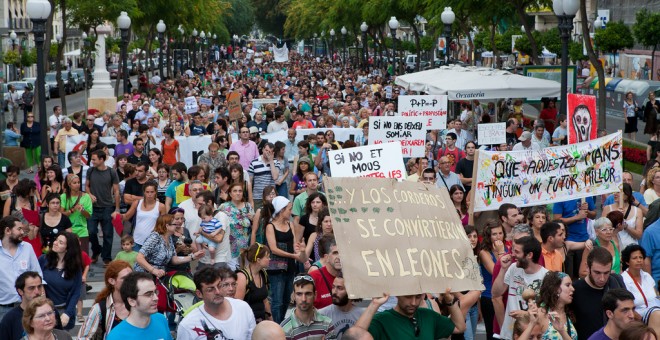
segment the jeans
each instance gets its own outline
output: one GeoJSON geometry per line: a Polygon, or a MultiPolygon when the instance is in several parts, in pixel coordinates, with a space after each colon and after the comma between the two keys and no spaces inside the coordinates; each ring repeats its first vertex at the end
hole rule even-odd
{"type": "Polygon", "coordinates": [[[88,221],[88,228],[93,257],[96,256],[98,257],[99,253],[104,261],[111,261],[112,259],[111,253],[113,240],[114,231],[111,220],[111,215],[115,209],[114,207],[94,207],[93,212],[88,221]],[[100,222],[103,233],[103,245],[101,246],[98,239],[98,225],[100,222]]]}
{"type": "Polygon", "coordinates": [[[269,272],[268,275],[271,287],[270,292],[271,310],[273,321],[279,324],[283,321],[293,290],[293,281],[294,275],[286,272],[269,272]]]}
{"type": "Polygon", "coordinates": [[[486,340],[492,340],[493,338],[494,329],[495,312],[493,307],[492,298],[482,296],[480,299],[480,303],[481,307],[482,315],[486,330],[486,340]]]}
{"type": "Polygon", "coordinates": [[[474,340],[476,337],[476,330],[478,319],[478,305],[476,302],[469,310],[466,319],[466,331],[464,332],[464,336],[465,340],[474,340]]]}
{"type": "Polygon", "coordinates": [[[62,168],[66,168],[65,163],[65,153],[59,151],[57,152],[58,158],[58,165],[62,168]]]}
{"type": "Polygon", "coordinates": [[[276,186],[277,195],[280,196],[287,198],[289,198],[289,190],[288,183],[286,182],[284,182],[280,185],[276,186]]]}

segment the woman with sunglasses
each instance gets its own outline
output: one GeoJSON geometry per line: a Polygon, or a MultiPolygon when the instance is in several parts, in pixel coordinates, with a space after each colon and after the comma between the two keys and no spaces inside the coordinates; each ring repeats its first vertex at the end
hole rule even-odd
{"type": "Polygon", "coordinates": [[[236,299],[241,299],[248,303],[253,311],[257,323],[266,320],[272,320],[271,308],[268,298],[268,286],[269,288],[268,276],[266,272],[270,262],[270,249],[266,245],[259,243],[254,243],[249,248],[241,249],[241,265],[237,275],[237,286],[235,296],[236,299]]]}
{"type": "MultiPolygon", "coordinates": [[[[614,237],[615,233],[615,229],[611,221],[606,217],[601,217],[595,221],[593,227],[596,234],[596,238],[593,242],[593,247],[602,247],[608,250],[612,256],[612,272],[619,274],[621,273],[621,256],[618,239],[614,237]]],[[[589,252],[593,249],[587,246],[587,251],[583,255],[579,273],[580,273],[580,277],[585,277],[589,273],[587,265],[587,260],[589,252]]]]}

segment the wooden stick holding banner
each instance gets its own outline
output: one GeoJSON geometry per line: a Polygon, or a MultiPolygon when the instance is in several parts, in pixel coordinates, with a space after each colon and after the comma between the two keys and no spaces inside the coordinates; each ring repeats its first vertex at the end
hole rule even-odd
{"type": "MultiPolygon", "coordinates": [[[[474,222],[475,218],[474,217],[475,195],[477,179],[478,168],[476,162],[474,162],[473,167],[471,188],[469,195],[468,218],[468,225],[474,226],[474,222]]],[[[476,149],[474,159],[477,160],[479,159],[479,149],[476,149]]]]}

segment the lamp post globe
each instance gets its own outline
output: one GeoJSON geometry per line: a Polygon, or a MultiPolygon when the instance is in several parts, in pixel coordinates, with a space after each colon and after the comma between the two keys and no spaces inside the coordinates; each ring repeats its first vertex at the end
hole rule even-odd
{"type": "Polygon", "coordinates": [[[124,93],[129,93],[129,80],[127,64],[127,51],[129,40],[129,29],[131,25],[131,20],[126,11],[122,11],[117,19],[117,24],[120,30],[121,34],[121,39],[122,67],[122,71],[124,86],[124,93]]]}
{"type": "MultiPolygon", "coordinates": [[[[45,24],[51,12],[51,6],[49,0],[28,0],[26,4],[26,12],[33,24],[33,31],[37,53],[37,78],[36,83],[37,89],[36,91],[39,115],[39,122],[43,125],[40,134],[40,142],[43,154],[48,154],[50,149],[49,144],[49,138],[46,126],[48,121],[46,109],[45,84],[45,76],[44,53],[43,47],[44,41],[44,37],[46,30],[45,24]]],[[[4,118],[4,114],[1,114],[2,118],[4,118]]],[[[15,122],[17,117],[13,117],[15,122]]]]}
{"type": "Polygon", "coordinates": [[[568,47],[569,41],[573,28],[573,20],[579,8],[580,0],[553,0],[553,10],[558,19],[558,26],[562,43],[561,66],[561,98],[560,113],[566,115],[567,105],[568,77],[567,73],[569,57],[568,56],[568,47]]]}
{"type": "Polygon", "coordinates": [[[159,76],[163,77],[163,49],[165,44],[164,33],[166,29],[166,25],[163,20],[159,20],[158,24],[156,25],[156,29],[157,29],[160,47],[159,48],[159,76]]]}
{"type": "Polygon", "coordinates": [[[344,25],[341,29],[340,31],[342,35],[343,43],[343,58],[344,64],[347,64],[346,47],[346,40],[347,30],[344,25]]]}
{"type": "Polygon", "coordinates": [[[399,26],[399,23],[395,16],[392,16],[388,23],[389,27],[390,27],[392,40],[393,44],[393,49],[392,53],[393,59],[393,73],[396,74],[397,72],[397,64],[396,59],[397,55],[396,42],[396,32],[399,26]]]}

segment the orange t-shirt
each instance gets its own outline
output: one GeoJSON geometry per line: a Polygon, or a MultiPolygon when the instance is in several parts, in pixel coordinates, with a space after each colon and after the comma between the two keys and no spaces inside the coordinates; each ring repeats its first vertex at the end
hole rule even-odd
{"type": "Polygon", "coordinates": [[[164,139],[162,143],[163,163],[164,163],[170,166],[171,166],[177,162],[176,157],[176,151],[179,147],[179,142],[175,139],[168,145],[164,139]]]}

